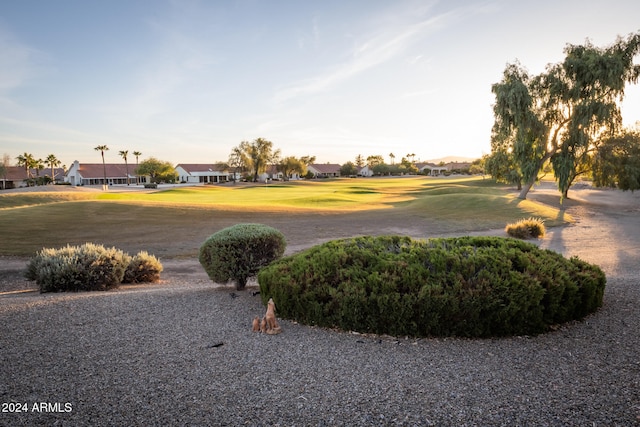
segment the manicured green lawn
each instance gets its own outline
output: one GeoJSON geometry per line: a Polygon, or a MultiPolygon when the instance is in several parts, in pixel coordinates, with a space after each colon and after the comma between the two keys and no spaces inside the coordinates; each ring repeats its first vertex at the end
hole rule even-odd
{"type": "Polygon", "coordinates": [[[117,187],[109,192],[60,191],[36,193],[0,193],[0,255],[30,255],[41,248],[88,242],[107,243],[122,247],[162,250],[163,244],[174,249],[167,249],[167,256],[180,256],[182,252],[192,254],[196,243],[223,226],[239,222],[270,222],[286,233],[297,233],[297,241],[314,240],[313,227],[309,225],[309,234],[305,236],[305,227],[321,216],[325,228],[350,230],[344,221],[362,220],[379,221],[382,213],[387,222],[399,219],[398,227],[410,227],[413,217],[416,221],[435,220],[445,222],[460,230],[479,230],[504,227],[506,223],[532,216],[543,218],[549,227],[572,220],[557,209],[528,200],[520,200],[505,187],[477,177],[451,178],[404,177],[400,178],[369,178],[305,181],[264,185],[228,184],[224,186],[178,187],[162,191],[139,191],[117,192],[117,187]]]}
{"type": "Polygon", "coordinates": [[[196,206],[244,210],[248,209],[264,211],[275,210],[323,210],[328,209],[346,211],[388,208],[395,202],[412,198],[412,191],[419,190],[424,183],[424,178],[410,178],[366,179],[346,179],[287,182],[265,185],[229,184],[225,186],[185,187],[147,194],[117,193],[100,194],[99,199],[108,200],[179,204],[186,204],[196,206]]]}

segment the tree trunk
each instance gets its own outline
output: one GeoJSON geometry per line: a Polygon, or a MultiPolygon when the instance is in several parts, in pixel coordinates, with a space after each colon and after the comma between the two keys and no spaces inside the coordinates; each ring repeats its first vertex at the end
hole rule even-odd
{"type": "Polygon", "coordinates": [[[523,185],[521,190],[518,196],[519,199],[525,200],[527,196],[528,193],[532,187],[535,181],[535,178],[527,182],[523,185]]]}
{"type": "Polygon", "coordinates": [[[247,283],[248,279],[247,277],[238,277],[235,279],[236,283],[236,290],[243,290],[245,287],[247,283]]]}

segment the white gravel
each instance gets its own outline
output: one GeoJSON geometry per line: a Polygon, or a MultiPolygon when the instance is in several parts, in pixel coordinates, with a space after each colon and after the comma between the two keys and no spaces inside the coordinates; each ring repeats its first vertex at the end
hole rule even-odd
{"type": "Polygon", "coordinates": [[[585,206],[577,225],[551,231],[541,245],[600,264],[608,275],[604,307],[594,315],[540,336],[476,340],[454,339],[411,339],[361,335],[309,327],[282,320],[283,333],[273,336],[251,333],[251,319],[265,311],[253,287],[241,293],[214,285],[203,275],[173,273],[162,284],[124,287],[117,291],[68,294],[13,293],[0,296],[0,404],[0,425],[110,426],[114,425],[329,426],[335,425],[482,426],[640,426],[640,278],[638,272],[640,223],[637,210],[615,213],[610,223],[594,222],[600,208],[585,206]],[[5,412],[26,407],[26,413],[5,412]]]}

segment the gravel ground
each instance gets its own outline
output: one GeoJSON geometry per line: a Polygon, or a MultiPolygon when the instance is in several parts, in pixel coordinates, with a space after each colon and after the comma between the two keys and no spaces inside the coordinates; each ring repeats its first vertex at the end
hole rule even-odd
{"type": "MultiPolygon", "coordinates": [[[[194,425],[305,426],[309,425],[582,426],[640,426],[640,281],[638,270],[640,231],[640,201],[637,195],[624,195],[625,204],[614,204],[606,192],[577,192],[566,209],[579,219],[576,225],[550,231],[540,245],[602,265],[608,277],[604,306],[596,314],[543,335],[481,340],[447,339],[411,339],[363,335],[309,327],[282,320],[283,334],[273,336],[251,333],[251,319],[265,310],[252,287],[242,293],[212,284],[200,270],[169,266],[161,284],[124,287],[117,291],[70,294],[6,293],[0,296],[0,356],[2,363],[0,370],[0,425],[94,425],[194,425]]],[[[546,198],[542,191],[534,197],[546,198]]]]}

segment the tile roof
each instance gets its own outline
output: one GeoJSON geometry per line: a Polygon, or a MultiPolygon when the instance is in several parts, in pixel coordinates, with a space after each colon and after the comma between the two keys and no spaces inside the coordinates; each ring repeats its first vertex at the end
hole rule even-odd
{"type": "MultiPolygon", "coordinates": [[[[17,181],[24,180],[28,179],[27,173],[24,167],[20,166],[7,166],[5,175],[0,175],[0,179],[5,179],[8,181],[17,181]]],[[[31,177],[42,177],[51,175],[51,168],[47,167],[39,171],[33,168],[30,169],[31,177]]],[[[64,177],[64,170],[61,168],[54,168],[54,173],[56,178],[60,179],[64,177]]]]}
{"type": "MultiPolygon", "coordinates": [[[[105,164],[103,168],[103,163],[96,163],[92,164],[82,163],[79,167],[79,173],[84,178],[104,178],[104,170],[106,167],[106,174],[107,178],[123,178],[127,176],[125,164],[105,164]]],[[[135,177],[135,165],[128,165],[129,177],[135,177]]]]}
{"type": "Polygon", "coordinates": [[[312,165],[308,165],[320,173],[329,174],[339,173],[340,171],[341,166],[338,164],[310,164],[312,165]]]}

